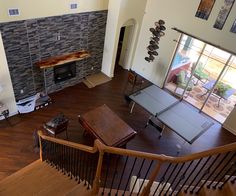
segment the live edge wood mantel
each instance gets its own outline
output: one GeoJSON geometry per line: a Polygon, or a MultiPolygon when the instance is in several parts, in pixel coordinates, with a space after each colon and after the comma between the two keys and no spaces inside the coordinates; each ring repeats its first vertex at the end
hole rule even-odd
{"type": "Polygon", "coordinates": [[[36,63],[37,66],[41,69],[53,67],[59,65],[60,65],[71,62],[81,60],[85,58],[90,57],[90,55],[88,51],[82,50],[77,52],[76,52],[59,56],[51,57],[47,59],[45,59],[41,61],[36,63]]]}

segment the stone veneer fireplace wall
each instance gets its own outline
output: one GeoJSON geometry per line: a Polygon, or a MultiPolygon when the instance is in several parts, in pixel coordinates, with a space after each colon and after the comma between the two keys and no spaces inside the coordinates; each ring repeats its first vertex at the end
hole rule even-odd
{"type": "Polygon", "coordinates": [[[0,29],[2,36],[14,90],[15,96],[17,100],[27,97],[44,90],[44,77],[43,70],[39,68],[34,64],[46,58],[65,54],[82,50],[83,49],[87,50],[91,55],[91,57],[76,62],[76,77],[70,79],[56,84],[54,83],[53,68],[47,68],[45,74],[47,81],[48,91],[53,92],[68,86],[76,84],[80,82],[82,78],[93,73],[100,71],[102,62],[104,41],[107,16],[107,11],[99,11],[65,15],[41,18],[4,23],[0,23],[0,29]]]}

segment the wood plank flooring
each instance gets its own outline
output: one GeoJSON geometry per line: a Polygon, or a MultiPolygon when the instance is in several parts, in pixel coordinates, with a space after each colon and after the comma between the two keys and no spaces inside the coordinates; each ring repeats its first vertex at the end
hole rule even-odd
{"type": "MultiPolygon", "coordinates": [[[[57,114],[63,112],[70,119],[68,131],[69,136],[69,140],[76,142],[92,145],[92,140],[88,137],[84,137],[82,129],[79,124],[77,116],[103,104],[106,104],[134,129],[138,132],[137,136],[127,144],[127,148],[137,150],[148,152],[165,154],[175,156],[177,151],[176,144],[180,144],[182,147],[181,155],[202,151],[213,147],[222,145],[233,142],[236,142],[236,137],[226,130],[222,129],[220,125],[217,122],[207,131],[191,145],[187,143],[172,131],[165,131],[161,139],[158,138],[159,134],[154,128],[149,126],[145,130],[144,126],[149,116],[147,112],[138,105],[135,108],[133,114],[129,114],[130,107],[124,98],[124,91],[128,72],[120,68],[117,68],[115,73],[115,77],[109,82],[91,89],[87,88],[83,83],[77,85],[49,95],[53,100],[52,104],[46,107],[31,113],[22,115],[19,115],[9,118],[10,125],[4,120],[0,122],[0,180],[13,173],[39,158],[38,154],[33,147],[33,131],[42,128],[42,124],[57,114]]],[[[58,137],[65,138],[63,133],[58,137]]]]}

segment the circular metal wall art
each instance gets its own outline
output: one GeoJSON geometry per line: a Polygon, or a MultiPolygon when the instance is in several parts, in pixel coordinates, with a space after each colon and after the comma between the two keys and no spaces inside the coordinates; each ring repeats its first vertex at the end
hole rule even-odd
{"type": "Polygon", "coordinates": [[[153,24],[155,24],[155,26],[154,28],[152,27],[149,29],[152,34],[152,37],[150,38],[149,45],[147,48],[148,52],[147,52],[149,56],[147,57],[145,57],[145,59],[147,62],[151,62],[154,61],[156,55],[157,56],[158,56],[158,52],[155,50],[159,49],[159,45],[160,37],[164,36],[165,35],[164,30],[165,32],[166,28],[164,25],[165,24],[164,20],[161,20],[161,19],[153,24]]]}

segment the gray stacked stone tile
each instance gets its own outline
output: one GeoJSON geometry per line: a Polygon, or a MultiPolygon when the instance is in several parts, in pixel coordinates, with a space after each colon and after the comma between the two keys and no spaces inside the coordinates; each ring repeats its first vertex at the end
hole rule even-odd
{"type": "Polygon", "coordinates": [[[70,79],[56,84],[54,81],[53,68],[49,68],[45,70],[47,90],[49,93],[57,91],[69,86],[77,84],[86,76],[97,72],[101,70],[107,15],[107,11],[96,11],[77,14],[72,14],[34,19],[26,20],[4,23],[0,23],[0,30],[2,34],[4,46],[6,54],[14,91],[16,99],[19,100],[45,90],[44,83],[44,75],[43,70],[39,69],[35,64],[40,61],[46,58],[66,54],[84,49],[89,51],[92,55],[89,58],[76,62],[76,77],[70,79]],[[59,35],[60,39],[57,39],[59,35]]]}

